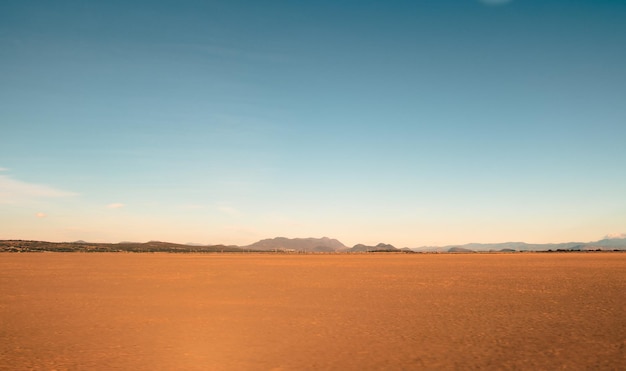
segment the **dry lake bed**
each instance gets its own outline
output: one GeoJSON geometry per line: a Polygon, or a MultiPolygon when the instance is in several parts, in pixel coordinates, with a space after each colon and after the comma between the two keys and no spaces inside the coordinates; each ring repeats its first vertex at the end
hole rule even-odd
{"type": "Polygon", "coordinates": [[[626,368],[626,253],[403,254],[320,255],[239,254],[9,253],[0,254],[0,370],[275,370],[552,369],[622,370],[626,368]]]}

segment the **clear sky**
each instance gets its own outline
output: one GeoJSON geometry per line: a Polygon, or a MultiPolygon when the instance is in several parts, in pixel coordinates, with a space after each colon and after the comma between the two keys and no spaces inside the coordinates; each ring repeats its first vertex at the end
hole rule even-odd
{"type": "Polygon", "coordinates": [[[176,242],[247,244],[270,237],[333,237],[347,244],[388,242],[398,247],[481,242],[525,241],[538,243],[597,240],[608,234],[626,232],[626,0],[611,0],[233,1],[38,1],[6,0],[0,1],[0,239],[85,240],[99,242],[162,240],[176,242]]]}

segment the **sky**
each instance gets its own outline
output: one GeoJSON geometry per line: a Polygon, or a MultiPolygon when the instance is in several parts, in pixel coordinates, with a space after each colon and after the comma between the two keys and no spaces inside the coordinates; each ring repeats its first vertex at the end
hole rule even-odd
{"type": "Polygon", "coordinates": [[[626,231],[626,0],[446,0],[398,1],[341,0],[299,1],[39,1],[3,0],[0,4],[0,239],[109,242],[157,240],[184,243],[245,245],[271,237],[332,237],[347,245],[387,243],[402,247],[517,241],[536,243],[591,241],[626,231]]]}

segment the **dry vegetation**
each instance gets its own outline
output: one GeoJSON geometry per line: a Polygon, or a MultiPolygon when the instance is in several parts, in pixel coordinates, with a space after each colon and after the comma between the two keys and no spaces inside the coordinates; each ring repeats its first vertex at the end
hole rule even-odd
{"type": "Polygon", "coordinates": [[[74,254],[56,253],[0,254],[0,370],[37,369],[219,370],[325,369],[340,370],[395,369],[623,369],[626,364],[626,294],[626,253],[408,255],[390,254],[351,255],[171,254],[74,254]]]}

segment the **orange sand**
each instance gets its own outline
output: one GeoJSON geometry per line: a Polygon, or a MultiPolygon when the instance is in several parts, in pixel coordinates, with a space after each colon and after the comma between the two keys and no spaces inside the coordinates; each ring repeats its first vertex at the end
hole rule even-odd
{"type": "Polygon", "coordinates": [[[205,255],[34,253],[30,254],[0,254],[0,370],[299,370],[504,369],[626,369],[626,253],[411,255],[399,254],[331,255],[209,254],[205,255]]]}

